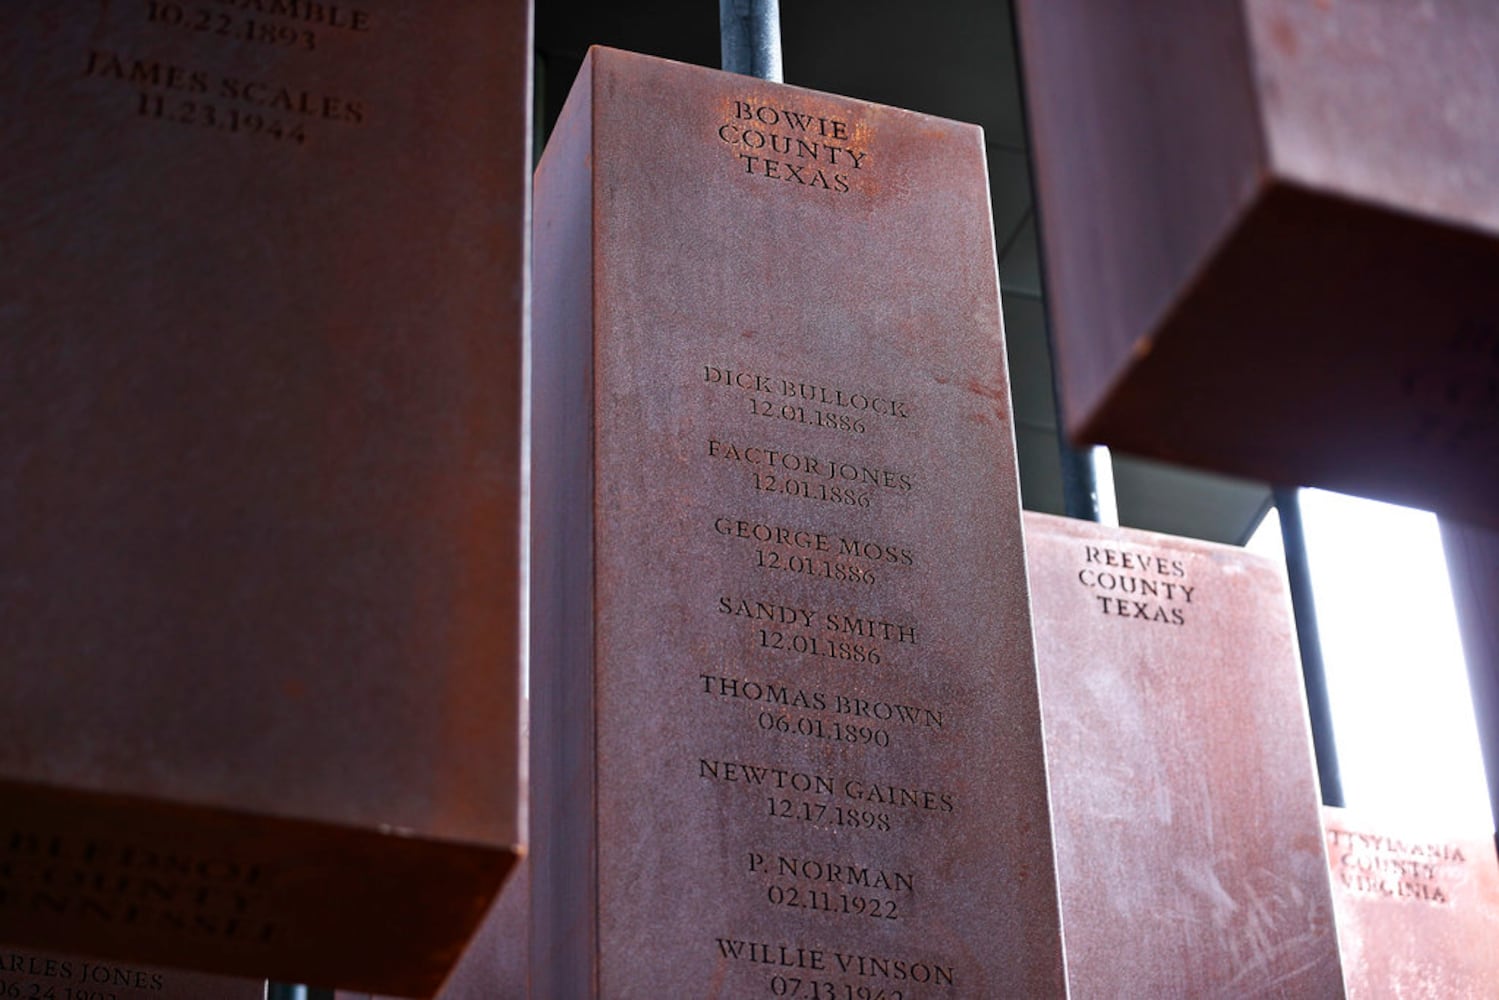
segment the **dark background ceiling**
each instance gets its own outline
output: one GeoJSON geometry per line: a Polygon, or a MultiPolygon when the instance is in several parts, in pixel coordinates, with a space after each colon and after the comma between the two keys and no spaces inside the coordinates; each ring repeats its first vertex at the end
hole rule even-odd
{"type": "MultiPolygon", "coordinates": [[[[1046,327],[1046,310],[1016,45],[1009,3],[1002,0],[945,0],[923,4],[890,0],[786,0],[781,5],[784,70],[787,83],[980,124],[985,129],[1024,503],[1029,510],[1062,511],[1061,474],[1046,327]]],[[[677,0],[637,5],[595,0],[535,0],[539,138],[545,138],[590,44],[606,45],[707,66],[720,65],[717,0],[677,0]]],[[[1121,524],[1227,542],[1243,542],[1270,502],[1267,487],[1115,454],[1112,465],[1121,524]]]]}

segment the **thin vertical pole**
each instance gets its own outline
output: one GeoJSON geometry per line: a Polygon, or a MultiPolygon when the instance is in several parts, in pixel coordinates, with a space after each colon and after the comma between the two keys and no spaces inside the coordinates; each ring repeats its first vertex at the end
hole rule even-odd
{"type": "Polygon", "coordinates": [[[1299,646],[1316,762],[1323,804],[1340,807],[1345,804],[1334,738],[1329,696],[1311,584],[1310,569],[1297,490],[1293,487],[1276,487],[1272,493],[1279,517],[1299,646]]]}
{"type": "Polygon", "coordinates": [[[779,0],[719,0],[722,68],[726,71],[784,83],[780,37],[779,0]]]}
{"type": "Polygon", "coordinates": [[[303,985],[268,982],[266,996],[268,1000],[334,1000],[336,991],[325,989],[308,987],[303,985]]]}
{"type": "Polygon", "coordinates": [[[1074,449],[1068,442],[1064,431],[1060,429],[1062,417],[1058,411],[1056,418],[1058,423],[1058,446],[1060,455],[1063,502],[1065,516],[1118,526],[1117,506],[1113,493],[1111,457],[1107,448],[1086,446],[1074,449]]]}

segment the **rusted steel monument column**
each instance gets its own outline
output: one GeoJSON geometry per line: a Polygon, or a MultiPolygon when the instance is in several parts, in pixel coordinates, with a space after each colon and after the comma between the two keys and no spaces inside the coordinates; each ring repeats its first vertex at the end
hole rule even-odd
{"type": "Polygon", "coordinates": [[[0,206],[7,227],[0,289],[0,687],[7,736],[0,743],[0,941],[18,946],[309,983],[422,994],[437,987],[514,862],[519,844],[521,382],[529,169],[529,4],[428,5],[394,0],[302,4],[14,2],[0,21],[0,143],[8,159],[0,206]]]}
{"type": "Polygon", "coordinates": [[[1341,982],[1314,767],[1287,588],[1281,566],[1233,547],[1027,512],[1025,519],[1069,982],[1073,997],[1224,996],[1339,997],[1341,982]]]}
{"type": "Polygon", "coordinates": [[[535,450],[533,555],[534,898],[533,990],[544,996],[1061,996],[1064,982],[996,273],[979,130],[918,114],[606,49],[591,51],[537,172],[535,450]]]}
{"type": "Polygon", "coordinates": [[[1076,440],[1275,483],[1313,485],[1412,505],[1499,528],[1499,282],[1499,96],[1486,54],[1499,42],[1499,6],[1484,0],[1452,0],[1441,5],[1162,0],[1148,7],[1088,0],[1017,0],[1061,395],[1068,430],[1076,440]]]}
{"type": "Polygon", "coordinates": [[[1394,996],[1427,996],[1467,1000],[1492,998],[1499,975],[1499,862],[1492,837],[1483,830],[1459,831],[1409,819],[1393,823],[1330,807],[1324,810],[1328,854],[1349,1000],[1374,1000],[1394,996]]]}

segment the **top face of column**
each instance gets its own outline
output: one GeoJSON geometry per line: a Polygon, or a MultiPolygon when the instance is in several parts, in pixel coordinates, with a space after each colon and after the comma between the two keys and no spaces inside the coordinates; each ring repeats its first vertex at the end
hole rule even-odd
{"type": "Polygon", "coordinates": [[[1371,821],[1357,812],[1326,806],[1323,811],[1340,941],[1350,1000],[1395,996],[1435,996],[1476,1000],[1492,996],[1499,974],[1499,954],[1492,945],[1499,931],[1499,869],[1493,837],[1484,831],[1455,831],[1430,823],[1371,821]]]}
{"type": "Polygon", "coordinates": [[[108,1000],[266,1000],[267,985],[264,979],[239,979],[195,973],[176,969],[124,964],[73,955],[64,955],[0,946],[0,980],[6,996],[38,998],[42,1000],[92,1000],[99,997],[108,1000]]]}
{"type": "Polygon", "coordinates": [[[863,102],[607,50],[593,51],[591,74],[594,240],[599,992],[619,996],[649,986],[663,995],[902,997],[1052,995],[1063,986],[999,301],[981,135],[977,128],[863,102]]]}

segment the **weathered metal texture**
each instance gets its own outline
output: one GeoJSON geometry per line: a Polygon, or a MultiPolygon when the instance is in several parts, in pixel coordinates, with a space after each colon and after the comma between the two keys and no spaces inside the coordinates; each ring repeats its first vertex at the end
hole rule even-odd
{"type": "Polygon", "coordinates": [[[536,174],[535,450],[554,459],[536,468],[532,650],[536,795],[532,988],[537,996],[1061,996],[1064,982],[998,294],[979,129],[852,100],[605,49],[591,51],[536,174]]]}
{"type": "Polygon", "coordinates": [[[0,270],[0,636],[0,700],[10,707],[0,759],[0,941],[296,982],[424,993],[436,988],[513,862],[518,833],[520,380],[528,227],[529,5],[517,1],[435,6],[390,0],[258,9],[224,4],[16,2],[0,22],[5,267],[0,270]]]}
{"type": "MultiPolygon", "coordinates": [[[[531,838],[527,864],[532,883],[529,948],[532,996],[587,997],[595,993],[597,827],[592,812],[595,799],[594,559],[594,283],[592,154],[592,89],[586,82],[572,88],[537,169],[535,180],[532,401],[532,448],[548,457],[533,467],[531,491],[531,569],[529,817],[531,838]]],[[[580,80],[589,81],[586,59],[580,80]]]]}
{"type": "MultiPolygon", "coordinates": [[[[529,865],[524,857],[506,881],[493,907],[461,958],[436,995],[435,1000],[525,1000],[534,995],[540,1000],[541,995],[529,993],[528,925],[530,912],[529,865]]],[[[335,993],[335,1000],[387,1000],[384,996],[341,990],[335,993]]]]}
{"type": "Polygon", "coordinates": [[[1499,165],[1499,77],[1488,54],[1499,39],[1499,7],[1485,0],[1437,4],[1163,0],[1144,15],[1136,4],[1073,0],[1017,0],[1065,420],[1076,439],[1275,482],[1313,484],[1427,507],[1494,524],[1499,477],[1499,165]]]}
{"type": "Polygon", "coordinates": [[[1499,614],[1499,532],[1443,519],[1440,528],[1466,664],[1474,714],[1481,746],[1492,813],[1499,817],[1499,614]]]}
{"type": "Polygon", "coordinates": [[[1499,863],[1492,838],[1482,831],[1463,834],[1430,826],[1368,821],[1355,812],[1324,806],[1324,817],[1338,928],[1349,1000],[1383,1000],[1387,998],[1440,998],[1444,1000],[1492,1000],[1499,983],[1499,863]]]}
{"type": "Polygon", "coordinates": [[[264,1000],[267,988],[264,980],[239,979],[43,952],[22,948],[0,946],[0,996],[44,1000],[211,1000],[264,1000]]]}
{"type": "Polygon", "coordinates": [[[1237,548],[1026,512],[1025,526],[1071,997],[1335,997],[1343,993],[1313,762],[1287,589],[1281,569],[1237,548]]]}

